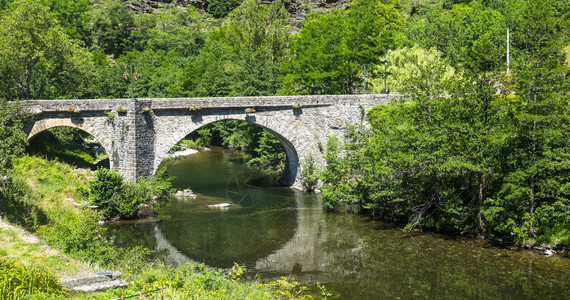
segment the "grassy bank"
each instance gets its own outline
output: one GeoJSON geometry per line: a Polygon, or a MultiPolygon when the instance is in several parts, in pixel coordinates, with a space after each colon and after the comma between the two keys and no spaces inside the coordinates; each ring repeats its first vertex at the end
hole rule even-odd
{"type": "Polygon", "coordinates": [[[3,188],[0,209],[3,219],[17,227],[0,227],[0,264],[2,285],[6,289],[0,291],[1,299],[17,299],[22,295],[36,295],[29,299],[111,299],[160,289],[146,298],[163,297],[170,299],[278,299],[303,297],[297,284],[284,281],[267,284],[242,280],[242,270],[237,266],[229,273],[213,273],[198,265],[185,265],[174,269],[150,258],[150,250],[142,248],[122,249],[114,247],[104,228],[97,225],[100,215],[88,208],[76,206],[72,202],[87,204],[77,190],[86,185],[91,175],[89,171],[76,169],[63,163],[27,156],[17,160],[12,174],[14,179],[13,185],[3,188]],[[101,293],[88,295],[64,290],[55,278],[108,269],[121,271],[132,283],[128,288],[111,290],[101,293]],[[37,241],[21,228],[41,238],[37,241]]]}

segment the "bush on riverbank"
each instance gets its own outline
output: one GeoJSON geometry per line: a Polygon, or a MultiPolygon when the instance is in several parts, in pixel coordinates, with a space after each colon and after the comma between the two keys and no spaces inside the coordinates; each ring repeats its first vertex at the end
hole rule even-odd
{"type": "Polygon", "coordinates": [[[99,168],[91,179],[85,192],[85,197],[94,205],[98,206],[102,211],[105,217],[109,218],[117,216],[123,218],[132,218],[136,216],[141,204],[146,203],[165,201],[175,191],[172,187],[170,179],[166,177],[164,169],[158,171],[156,175],[146,179],[140,179],[137,183],[125,182],[123,176],[116,171],[103,168],[99,168]]]}

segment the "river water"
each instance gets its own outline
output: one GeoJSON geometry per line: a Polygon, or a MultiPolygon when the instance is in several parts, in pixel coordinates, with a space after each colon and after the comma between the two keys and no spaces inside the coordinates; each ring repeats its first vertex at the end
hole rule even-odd
{"type": "Polygon", "coordinates": [[[190,188],[197,194],[198,198],[173,200],[154,219],[123,223],[112,227],[118,243],[125,245],[144,245],[158,252],[163,260],[174,265],[186,262],[199,262],[215,268],[230,268],[237,262],[249,277],[270,281],[285,275],[310,287],[312,292],[318,294],[317,283],[324,284],[332,299],[570,299],[570,260],[556,255],[548,257],[539,253],[493,246],[489,242],[417,231],[405,232],[399,227],[383,223],[368,217],[345,213],[326,213],[321,209],[319,196],[278,186],[244,164],[244,157],[234,151],[215,149],[164,162],[170,175],[175,177],[174,186],[179,189],[190,188]],[[208,206],[221,203],[230,203],[229,209],[208,206]]]}

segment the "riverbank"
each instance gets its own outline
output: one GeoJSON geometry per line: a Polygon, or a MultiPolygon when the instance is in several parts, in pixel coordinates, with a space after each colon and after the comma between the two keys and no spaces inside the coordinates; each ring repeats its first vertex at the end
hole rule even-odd
{"type": "MultiPolygon", "coordinates": [[[[48,276],[57,282],[59,293],[53,293],[53,286],[49,287],[36,283],[26,282],[26,278],[14,277],[19,274],[5,274],[0,280],[0,286],[12,285],[16,282],[14,290],[31,287],[29,291],[17,295],[36,295],[37,299],[114,299],[118,297],[139,296],[147,296],[166,297],[170,299],[185,299],[189,298],[210,299],[279,299],[277,291],[266,285],[242,280],[242,272],[239,267],[233,268],[230,272],[223,274],[204,269],[203,265],[184,265],[176,268],[172,268],[156,262],[151,262],[144,264],[144,269],[134,273],[130,272],[125,275],[130,285],[125,288],[111,289],[94,293],[87,293],[65,290],[61,283],[64,278],[71,276],[85,275],[103,271],[104,267],[92,265],[94,258],[90,263],[72,258],[49,246],[40,238],[16,226],[7,223],[0,217],[0,270],[4,272],[3,267],[7,262],[17,267],[33,270],[36,281],[45,282],[48,276]]],[[[17,291],[8,291],[0,288],[0,299],[8,299],[15,295],[17,291]]],[[[120,265],[118,269],[125,270],[120,265]]]]}
{"type": "MultiPolygon", "coordinates": [[[[547,256],[556,255],[567,258],[570,258],[570,249],[568,245],[564,244],[550,244],[532,243],[520,244],[500,238],[474,234],[470,232],[448,231],[441,231],[435,228],[425,227],[415,228],[419,231],[445,235],[451,238],[458,237],[485,241],[495,246],[503,248],[508,248],[536,252],[547,256]]],[[[334,211],[337,212],[344,212],[358,214],[365,216],[369,216],[380,222],[384,222],[399,226],[404,230],[406,224],[405,220],[396,220],[378,217],[365,211],[357,204],[338,203],[334,211]]]]}
{"type": "MultiPolygon", "coordinates": [[[[0,231],[0,263],[28,269],[41,268],[45,274],[57,274],[58,277],[76,275],[95,271],[112,270],[120,271],[131,284],[126,289],[111,289],[93,296],[77,292],[66,291],[61,297],[50,293],[50,299],[90,299],[94,298],[110,299],[160,290],[160,296],[175,299],[197,298],[204,299],[275,299],[280,298],[280,291],[287,289],[298,289],[297,285],[285,286],[279,283],[275,287],[257,282],[244,281],[240,267],[236,267],[227,273],[213,273],[206,270],[202,264],[187,264],[174,268],[152,259],[150,251],[142,247],[118,248],[113,245],[113,237],[109,236],[107,230],[96,224],[101,217],[88,208],[75,206],[65,199],[74,199],[76,203],[86,204],[81,195],[81,187],[86,185],[91,175],[88,171],[77,170],[73,167],[56,161],[49,161],[35,157],[24,157],[17,160],[13,172],[14,183],[8,188],[3,190],[0,205],[2,213],[2,224],[0,231]]],[[[0,298],[4,299],[15,296],[1,294],[0,298]]]]}

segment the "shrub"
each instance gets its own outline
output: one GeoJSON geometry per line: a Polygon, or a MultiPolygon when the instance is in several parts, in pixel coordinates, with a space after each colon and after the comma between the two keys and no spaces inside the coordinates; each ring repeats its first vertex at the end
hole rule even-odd
{"type": "Polygon", "coordinates": [[[151,200],[164,200],[170,197],[175,191],[175,190],[172,186],[173,177],[169,177],[166,172],[167,168],[161,168],[156,172],[154,176],[150,178],[150,184],[151,200]]]}
{"type": "Polygon", "coordinates": [[[310,151],[307,156],[302,160],[301,169],[301,176],[303,183],[304,188],[308,191],[313,191],[317,187],[319,179],[319,171],[316,165],[316,159],[310,151]]]}
{"type": "Polygon", "coordinates": [[[100,207],[106,217],[111,217],[117,214],[116,206],[120,201],[119,197],[123,187],[124,178],[116,171],[103,168],[99,168],[92,179],[89,184],[89,199],[92,204],[100,207]]]}
{"type": "Polygon", "coordinates": [[[46,238],[48,242],[59,246],[61,251],[67,253],[83,251],[87,251],[96,242],[102,238],[102,229],[97,226],[98,218],[95,214],[89,211],[79,212],[75,212],[70,210],[60,209],[55,210],[52,224],[40,227],[39,233],[46,238]]]}
{"type": "Polygon", "coordinates": [[[165,169],[158,170],[156,175],[148,179],[142,179],[137,183],[124,182],[123,178],[117,171],[100,168],[96,172],[94,177],[90,182],[87,192],[91,203],[98,206],[103,212],[104,216],[108,218],[118,216],[124,218],[134,218],[142,203],[150,203],[156,200],[163,200],[170,196],[173,192],[170,179],[165,174],[165,169]]]}
{"type": "Polygon", "coordinates": [[[148,198],[149,190],[147,184],[136,184],[129,182],[124,184],[121,193],[120,197],[117,199],[119,200],[116,206],[117,213],[122,217],[127,218],[131,218],[135,216],[141,204],[148,198]]]}

